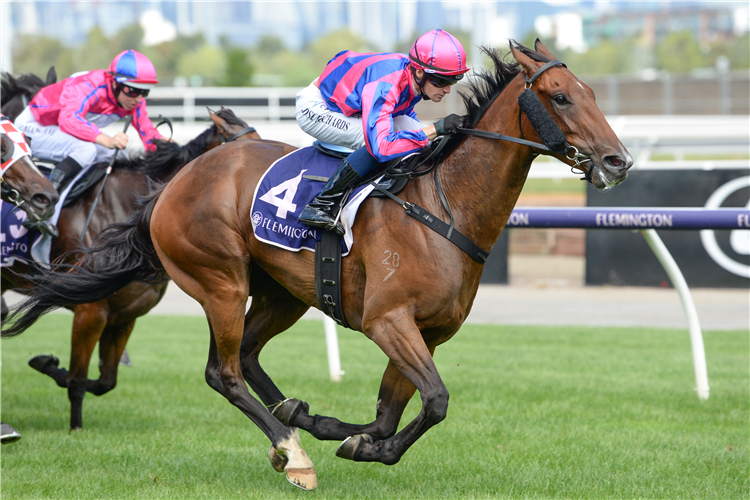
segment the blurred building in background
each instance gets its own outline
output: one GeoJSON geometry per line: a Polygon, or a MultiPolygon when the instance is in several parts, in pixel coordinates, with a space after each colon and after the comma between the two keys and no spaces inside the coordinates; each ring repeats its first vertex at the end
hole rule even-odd
{"type": "Polygon", "coordinates": [[[522,40],[534,31],[547,40],[554,40],[556,48],[583,52],[605,40],[613,42],[636,38],[653,46],[669,33],[689,30],[696,40],[710,42],[740,36],[748,31],[749,2],[733,0],[695,0],[691,1],[649,0],[635,1],[593,0],[478,0],[470,1],[456,0],[397,2],[390,0],[330,0],[322,1],[294,0],[264,1],[146,0],[135,2],[123,0],[22,0],[2,0],[0,4],[0,70],[12,72],[11,46],[14,35],[41,35],[62,41],[67,47],[82,44],[91,30],[97,28],[110,37],[132,24],[139,22],[146,32],[144,44],[152,45],[173,39],[178,35],[202,35],[209,45],[218,46],[222,40],[236,47],[251,47],[268,35],[279,38],[286,48],[297,52],[320,37],[336,30],[348,29],[382,51],[402,50],[420,33],[439,27],[461,33],[472,41],[466,46],[471,67],[480,67],[484,63],[479,46],[506,47],[509,39],[522,40]]]}
{"type": "MultiPolygon", "coordinates": [[[[442,1],[395,2],[388,0],[351,1],[282,1],[266,2],[244,1],[173,1],[152,0],[115,2],[101,1],[4,1],[12,32],[19,34],[43,34],[72,45],[82,43],[91,29],[98,26],[108,37],[134,22],[141,22],[151,43],[158,43],[178,34],[190,35],[202,32],[209,44],[217,45],[223,36],[235,46],[251,46],[265,35],[278,36],[289,49],[298,50],[323,35],[335,30],[347,28],[381,50],[388,51],[411,40],[417,34],[437,27],[471,33],[472,45],[504,46],[509,38],[519,40],[534,30],[557,41],[557,48],[571,48],[582,51],[603,39],[616,40],[639,36],[653,43],[670,32],[687,29],[699,40],[707,41],[739,35],[748,31],[748,3],[732,1],[638,1],[488,1],[482,2],[442,1]]],[[[478,61],[478,51],[469,56],[478,61]]]]}

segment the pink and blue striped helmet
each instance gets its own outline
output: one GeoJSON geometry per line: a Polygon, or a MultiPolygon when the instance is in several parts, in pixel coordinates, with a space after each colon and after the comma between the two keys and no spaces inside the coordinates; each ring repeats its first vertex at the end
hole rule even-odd
{"type": "Polygon", "coordinates": [[[108,70],[117,83],[125,84],[132,88],[149,89],[159,82],[156,78],[156,71],[151,61],[144,55],[138,52],[131,50],[126,50],[115,57],[108,70]]]}
{"type": "Polygon", "coordinates": [[[456,80],[461,78],[457,75],[462,75],[468,71],[466,53],[461,43],[454,36],[447,32],[436,28],[420,36],[410,50],[409,57],[415,67],[423,70],[427,73],[451,76],[456,80]]]}

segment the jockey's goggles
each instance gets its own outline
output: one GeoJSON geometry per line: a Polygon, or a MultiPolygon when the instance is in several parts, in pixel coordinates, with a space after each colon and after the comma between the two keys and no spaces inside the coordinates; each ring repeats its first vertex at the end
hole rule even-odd
{"type": "Polygon", "coordinates": [[[131,87],[126,84],[122,84],[122,92],[128,97],[133,98],[139,96],[147,97],[149,95],[150,89],[143,89],[131,87]]]}
{"type": "Polygon", "coordinates": [[[464,74],[450,75],[443,75],[435,73],[427,73],[427,77],[430,82],[436,87],[441,88],[454,85],[464,77],[464,74]]]}

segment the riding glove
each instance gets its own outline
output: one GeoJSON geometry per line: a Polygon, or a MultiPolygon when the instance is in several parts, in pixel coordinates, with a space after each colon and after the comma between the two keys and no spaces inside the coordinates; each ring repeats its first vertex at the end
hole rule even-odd
{"type": "Polygon", "coordinates": [[[435,130],[438,136],[455,133],[459,127],[463,127],[465,117],[455,114],[451,114],[441,119],[434,123],[435,130]]]}

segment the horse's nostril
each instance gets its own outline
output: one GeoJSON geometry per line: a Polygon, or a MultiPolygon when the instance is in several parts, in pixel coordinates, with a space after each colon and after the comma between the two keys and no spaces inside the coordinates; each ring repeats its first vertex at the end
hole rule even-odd
{"type": "Polygon", "coordinates": [[[614,169],[628,169],[630,166],[629,162],[625,159],[618,155],[608,155],[603,158],[604,163],[608,166],[614,169]]]}
{"type": "Polygon", "coordinates": [[[43,194],[33,194],[31,200],[35,206],[42,208],[45,208],[51,205],[52,203],[51,199],[47,196],[43,194]]]}

